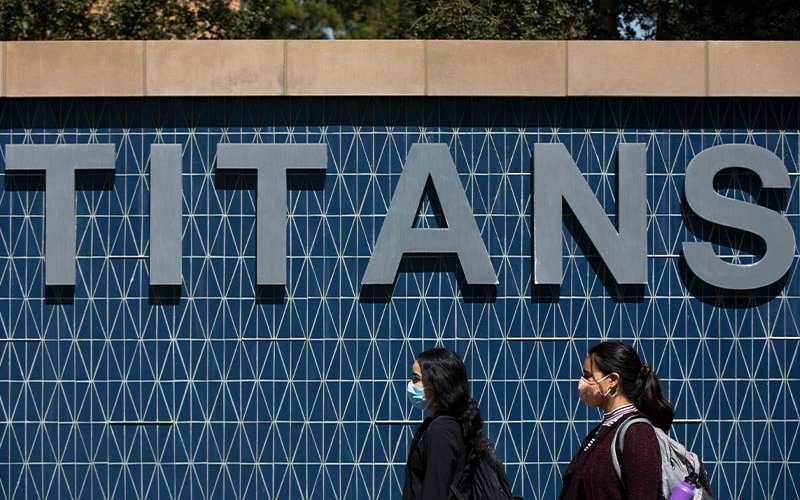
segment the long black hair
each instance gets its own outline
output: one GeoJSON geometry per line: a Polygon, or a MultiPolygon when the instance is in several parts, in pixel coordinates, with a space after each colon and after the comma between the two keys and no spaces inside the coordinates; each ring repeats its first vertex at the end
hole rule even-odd
{"type": "Polygon", "coordinates": [[[674,409],[670,403],[663,395],[660,379],[647,363],[642,363],[635,349],[625,343],[609,341],[598,344],[591,348],[589,352],[595,367],[605,376],[611,373],[617,373],[620,377],[622,391],[653,424],[667,432],[671,426],[675,416],[674,409]]]}
{"type": "Polygon", "coordinates": [[[476,460],[484,456],[486,449],[486,441],[482,429],[483,422],[478,404],[470,395],[469,383],[466,369],[460,357],[454,352],[442,347],[438,347],[421,352],[417,358],[424,380],[425,386],[432,389],[432,402],[435,406],[436,412],[449,415],[456,418],[460,422],[461,432],[468,454],[467,459],[469,464],[474,464],[476,460]]]}

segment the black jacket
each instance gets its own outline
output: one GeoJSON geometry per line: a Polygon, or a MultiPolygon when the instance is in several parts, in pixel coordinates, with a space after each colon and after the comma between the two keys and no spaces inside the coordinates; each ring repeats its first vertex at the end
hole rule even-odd
{"type": "Polygon", "coordinates": [[[443,416],[427,417],[415,433],[406,465],[403,493],[403,500],[446,500],[454,497],[450,491],[450,485],[458,477],[458,484],[454,485],[462,494],[465,499],[470,499],[469,477],[464,472],[467,456],[466,448],[461,433],[460,425],[454,417],[443,416]]]}

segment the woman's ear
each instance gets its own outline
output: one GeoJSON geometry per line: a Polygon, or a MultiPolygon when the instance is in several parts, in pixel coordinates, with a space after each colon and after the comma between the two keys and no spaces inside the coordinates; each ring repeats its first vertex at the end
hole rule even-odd
{"type": "Polygon", "coordinates": [[[615,372],[614,372],[610,375],[609,380],[612,384],[613,389],[615,392],[619,390],[621,383],[621,378],[619,374],[615,372]]]}

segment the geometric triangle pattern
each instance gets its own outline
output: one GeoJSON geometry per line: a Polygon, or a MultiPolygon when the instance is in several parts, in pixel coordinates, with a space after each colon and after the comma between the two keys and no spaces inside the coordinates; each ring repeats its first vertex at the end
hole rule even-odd
{"type": "Polygon", "coordinates": [[[429,177],[426,183],[424,191],[417,210],[417,214],[411,227],[418,228],[429,229],[444,228],[448,227],[440,202],[431,178],[429,177]]]}
{"type": "MultiPolygon", "coordinates": [[[[791,188],[766,193],[745,176],[721,175],[717,187],[726,196],[756,202],[782,212],[800,235],[800,99],[466,98],[149,98],[145,99],[4,99],[0,106],[0,498],[157,498],[375,499],[400,498],[411,436],[424,415],[405,402],[405,387],[416,352],[441,344],[463,356],[489,435],[506,465],[514,492],[529,500],[556,498],[566,463],[599,416],[580,404],[576,390],[583,358],[590,345],[607,338],[631,342],[661,377],[678,416],[672,433],[703,458],[719,498],[800,498],[800,280],[797,262],[775,288],[746,294],[708,290],[688,274],[681,257],[682,242],[701,240],[683,211],[686,164],[703,149],[720,144],[755,144],[775,153],[790,171],[791,188]],[[615,223],[617,151],[622,142],[647,144],[647,285],[632,291],[618,287],[578,230],[563,229],[563,286],[541,291],[532,281],[532,154],[534,143],[563,143],[611,220],[615,223]],[[365,300],[360,284],[412,144],[446,143],[500,284],[494,295],[476,300],[467,295],[455,270],[444,261],[404,263],[389,297],[365,300]],[[273,301],[256,297],[256,187],[224,185],[215,175],[218,143],[319,143],[327,145],[328,165],[323,184],[294,187],[287,195],[285,295],[273,301]],[[44,190],[36,178],[13,179],[5,173],[5,144],[112,143],[117,155],[112,182],[79,184],[76,194],[76,283],[72,293],[60,296],[44,286],[44,190]],[[149,287],[150,148],[153,144],[180,144],[182,152],[182,284],[179,296],[163,301],[149,287]]],[[[713,249],[727,261],[744,265],[758,258],[737,233],[717,227],[713,249]]],[[[417,227],[440,227],[434,202],[422,201],[417,227]]]]}

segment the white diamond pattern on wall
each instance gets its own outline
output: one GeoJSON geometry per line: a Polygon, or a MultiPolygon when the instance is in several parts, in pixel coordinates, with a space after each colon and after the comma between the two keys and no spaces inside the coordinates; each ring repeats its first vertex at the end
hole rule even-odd
{"type": "MultiPolygon", "coordinates": [[[[799,409],[800,283],[796,261],[784,279],[769,288],[743,294],[704,286],[688,269],[681,255],[683,241],[710,241],[725,261],[752,264],[764,250],[740,231],[703,225],[689,214],[683,197],[686,166],[698,152],[720,144],[754,144],[775,153],[787,167],[792,185],[787,190],[762,190],[753,177],[725,172],[715,187],[726,196],[758,203],[783,213],[795,231],[800,234],[800,102],[796,99],[677,99],[249,98],[235,99],[5,99],[0,104],[0,474],[0,498],[173,498],[400,499],[406,455],[421,412],[411,409],[403,393],[416,352],[439,344],[455,350],[463,357],[490,436],[506,464],[514,493],[528,500],[557,497],[564,467],[599,416],[581,405],[576,392],[583,358],[590,345],[609,338],[630,341],[659,374],[678,415],[672,433],[703,457],[719,498],[797,498],[800,494],[799,409]],[[567,211],[562,239],[564,278],[560,287],[534,285],[532,274],[532,154],[535,143],[562,142],[613,223],[616,219],[618,145],[643,142],[647,149],[647,283],[642,286],[617,285],[583,232],[567,211]],[[467,286],[456,261],[446,257],[404,259],[394,285],[374,292],[360,284],[412,144],[443,143],[448,147],[500,285],[492,290],[467,286]],[[256,182],[253,174],[219,175],[215,164],[218,143],[327,144],[328,169],[324,176],[289,176],[286,229],[287,283],[285,288],[256,286],[256,182]],[[112,143],[116,152],[115,172],[81,174],[76,181],[76,286],[44,286],[45,189],[42,175],[13,175],[5,170],[6,144],[84,144],[112,143]],[[182,153],[182,286],[149,285],[150,145],[179,143],[182,153]]],[[[436,194],[426,191],[415,224],[419,228],[446,227],[436,194]]]]}

